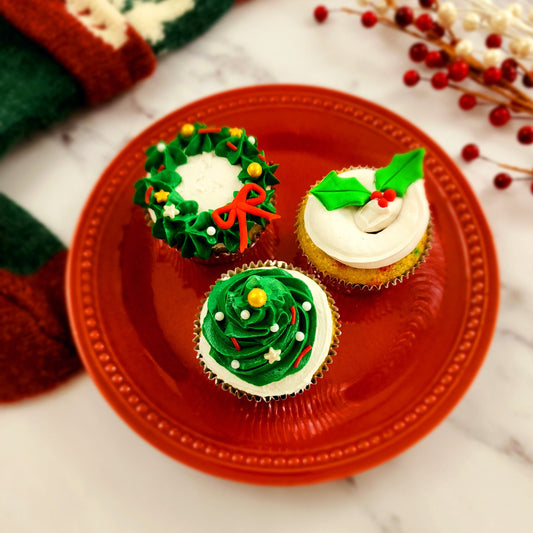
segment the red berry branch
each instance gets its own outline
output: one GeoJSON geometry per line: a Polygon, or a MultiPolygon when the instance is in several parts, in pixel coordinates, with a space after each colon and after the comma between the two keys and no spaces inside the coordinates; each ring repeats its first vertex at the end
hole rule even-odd
{"type": "MultiPolygon", "coordinates": [[[[533,61],[533,7],[528,15],[524,15],[520,4],[512,4],[505,9],[494,6],[489,0],[464,0],[469,8],[459,10],[450,0],[441,3],[437,0],[418,0],[417,5],[398,5],[395,0],[358,0],[365,9],[340,8],[333,11],[322,5],[315,8],[314,15],[318,22],[324,22],[330,13],[336,11],[359,16],[363,27],[371,28],[378,24],[403,32],[417,41],[409,47],[409,59],[425,70],[437,70],[431,76],[424,76],[416,69],[409,69],[404,73],[403,80],[406,86],[413,87],[424,81],[437,90],[449,89],[459,92],[458,105],[465,112],[482,105],[488,105],[487,119],[494,128],[503,126],[512,120],[529,119],[533,123],[533,98],[528,93],[533,84],[533,70],[526,68],[526,61],[533,61]],[[471,32],[475,39],[466,39],[464,34],[471,32]],[[455,31],[462,26],[461,38],[455,31]]],[[[476,145],[470,143],[465,146],[462,152],[463,159],[468,162],[478,158],[487,160],[504,169],[523,174],[515,177],[506,172],[500,172],[494,178],[494,185],[500,189],[506,188],[514,181],[527,180],[532,181],[530,188],[533,194],[533,171],[498,162],[481,155],[476,145]]],[[[522,144],[533,144],[533,126],[527,125],[519,128],[516,138],[522,144]]]]}

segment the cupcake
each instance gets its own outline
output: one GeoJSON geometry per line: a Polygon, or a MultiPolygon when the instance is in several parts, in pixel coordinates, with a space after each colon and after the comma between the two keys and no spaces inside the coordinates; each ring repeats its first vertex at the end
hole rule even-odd
{"type": "Polygon", "coordinates": [[[210,379],[240,397],[259,400],[283,399],[304,391],[326,370],[337,345],[338,329],[338,313],[333,301],[318,282],[284,262],[268,262],[248,265],[224,275],[218,280],[207,295],[195,324],[195,341],[199,359],[210,379]]]}
{"type": "Polygon", "coordinates": [[[429,248],[431,227],[429,206],[426,196],[423,175],[424,149],[417,149],[407,153],[394,155],[390,164],[383,168],[352,168],[339,173],[332,171],[311,189],[301,203],[296,222],[296,232],[301,250],[314,270],[328,285],[348,292],[355,287],[382,288],[407,278],[425,257],[429,248]]]}
{"type": "Polygon", "coordinates": [[[144,208],[149,215],[153,236],[180,251],[182,257],[209,261],[217,257],[228,256],[232,259],[254,244],[270,221],[278,217],[273,203],[274,187],[279,182],[274,175],[277,165],[267,163],[263,152],[258,150],[256,138],[247,135],[244,129],[232,127],[207,127],[202,124],[187,124],[183,125],[177,137],[169,143],[161,141],[147,149],[146,176],[135,183],[134,203],[144,208]]]}

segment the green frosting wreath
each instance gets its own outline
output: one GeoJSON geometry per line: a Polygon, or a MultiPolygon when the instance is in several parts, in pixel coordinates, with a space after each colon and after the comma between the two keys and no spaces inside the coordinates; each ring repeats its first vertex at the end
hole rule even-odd
{"type": "MultiPolygon", "coordinates": [[[[273,186],[280,182],[274,175],[278,166],[265,161],[264,152],[259,152],[255,138],[248,137],[244,129],[226,127],[214,128],[197,123],[184,125],[176,138],[168,144],[162,141],[148,148],[146,152],[147,158],[145,166],[148,175],[136,182],[133,203],[153,211],[155,218],[152,233],[154,237],[164,240],[172,247],[176,247],[184,258],[196,257],[210,259],[215,245],[222,244],[229,253],[238,252],[241,241],[241,232],[246,231],[248,245],[250,230],[257,224],[264,228],[276,212],[272,200],[274,193],[273,186]],[[250,183],[255,184],[246,197],[256,209],[251,209],[254,213],[246,212],[246,228],[240,228],[238,216],[229,228],[223,229],[214,221],[212,209],[198,212],[198,203],[193,199],[185,199],[175,190],[182,180],[178,167],[187,163],[188,157],[212,151],[219,157],[226,158],[230,164],[243,167],[238,177],[244,186],[250,183]],[[259,203],[253,203],[260,195],[257,191],[257,186],[264,190],[265,199],[259,203]],[[248,169],[252,163],[255,169],[258,176],[250,175],[248,169]]],[[[224,221],[228,221],[229,212],[225,212],[219,216],[224,221]]],[[[233,197],[237,195],[240,191],[233,191],[233,197]]]]}

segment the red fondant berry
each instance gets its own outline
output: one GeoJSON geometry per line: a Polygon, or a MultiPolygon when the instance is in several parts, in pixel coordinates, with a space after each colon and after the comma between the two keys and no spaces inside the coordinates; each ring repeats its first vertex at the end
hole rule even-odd
{"type": "Polygon", "coordinates": [[[438,90],[443,89],[448,86],[448,77],[446,73],[444,72],[438,72],[433,75],[431,79],[431,83],[433,87],[434,88],[438,90]]]}
{"type": "Polygon", "coordinates": [[[494,177],[493,182],[495,187],[499,189],[504,189],[510,186],[512,182],[512,177],[507,173],[501,172],[503,173],[499,173],[494,177]]]}
{"type": "Polygon", "coordinates": [[[414,16],[412,8],[408,6],[402,6],[397,9],[394,15],[394,19],[397,25],[401,27],[405,27],[413,22],[414,16]]]}
{"type": "Polygon", "coordinates": [[[503,63],[501,69],[502,73],[502,76],[506,81],[513,82],[516,80],[518,73],[517,69],[515,66],[509,65],[505,65],[504,67],[503,63]]]}
{"type": "Polygon", "coordinates": [[[493,66],[492,66],[488,68],[483,72],[483,79],[486,84],[493,84],[497,83],[501,80],[502,76],[502,72],[500,68],[493,66]]]}
{"type": "Polygon", "coordinates": [[[443,55],[440,51],[431,51],[426,54],[425,63],[427,67],[434,68],[439,68],[444,66],[445,62],[443,55]]]}
{"type": "Polygon", "coordinates": [[[469,65],[465,61],[461,60],[457,60],[452,63],[448,68],[448,76],[451,80],[459,82],[463,80],[468,76],[469,72],[469,65]]]}
{"type": "Polygon", "coordinates": [[[388,206],[388,201],[383,197],[378,199],[378,203],[379,207],[384,208],[388,206]]]}
{"type": "Polygon", "coordinates": [[[463,159],[467,162],[469,162],[479,157],[480,153],[478,146],[475,144],[471,143],[464,146],[461,153],[463,159]]]}
{"type": "Polygon", "coordinates": [[[533,127],[528,125],[522,127],[518,130],[517,137],[518,141],[523,144],[532,144],[533,142],[533,127]]]}
{"type": "Polygon", "coordinates": [[[415,86],[419,81],[420,77],[419,73],[415,70],[410,70],[405,72],[403,79],[405,85],[409,87],[415,86]]]}
{"type": "Polygon", "coordinates": [[[397,195],[395,190],[393,189],[386,189],[383,195],[386,201],[390,202],[394,201],[397,195]]]}
{"type": "Polygon", "coordinates": [[[497,127],[505,125],[509,121],[510,117],[510,112],[505,106],[501,105],[492,109],[489,115],[489,120],[492,125],[497,127]]]}
{"type": "Polygon", "coordinates": [[[459,99],[459,107],[463,110],[467,111],[472,109],[476,106],[477,102],[477,100],[475,96],[470,94],[463,94],[459,99]]]}
{"type": "Polygon", "coordinates": [[[522,80],[523,85],[529,88],[533,87],[533,72],[528,72],[524,74],[522,80]]]}
{"type": "Polygon", "coordinates": [[[436,0],[419,0],[419,5],[424,8],[430,8],[435,4],[436,0]]]}
{"type": "Polygon", "coordinates": [[[318,5],[314,10],[314,17],[317,21],[317,22],[321,23],[325,21],[327,17],[329,12],[327,8],[323,5],[318,5]]]}
{"type": "Polygon", "coordinates": [[[383,197],[383,193],[381,191],[377,190],[376,190],[372,192],[370,198],[371,200],[378,199],[383,197]]]}
{"type": "Polygon", "coordinates": [[[412,61],[417,62],[421,62],[426,58],[428,51],[428,47],[424,44],[426,43],[418,42],[412,45],[409,50],[409,55],[412,61]]]}
{"type": "Polygon", "coordinates": [[[426,32],[433,28],[434,21],[430,14],[426,13],[423,13],[416,18],[414,23],[418,30],[422,31],[420,32],[426,32]]]}
{"type": "Polygon", "coordinates": [[[367,28],[371,28],[378,22],[378,18],[376,14],[372,11],[367,11],[362,14],[361,18],[361,22],[363,26],[367,28]]]}
{"type": "Polygon", "coordinates": [[[498,34],[493,33],[488,35],[485,41],[485,44],[487,48],[498,48],[501,46],[502,42],[502,37],[498,34]]]}

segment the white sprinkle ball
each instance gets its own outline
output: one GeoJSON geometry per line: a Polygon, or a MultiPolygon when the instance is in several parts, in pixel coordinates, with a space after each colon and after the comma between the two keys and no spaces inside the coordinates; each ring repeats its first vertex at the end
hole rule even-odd
{"type": "Polygon", "coordinates": [[[296,341],[301,342],[304,340],[305,336],[303,332],[299,331],[298,331],[295,336],[296,341]]]}
{"type": "Polygon", "coordinates": [[[223,312],[219,311],[215,314],[215,318],[217,321],[221,321],[224,320],[225,316],[223,312]]]}
{"type": "Polygon", "coordinates": [[[215,235],[216,231],[215,227],[211,226],[208,226],[206,230],[207,234],[211,236],[215,235]]]}
{"type": "Polygon", "coordinates": [[[250,136],[249,135],[248,140],[252,145],[255,145],[256,141],[256,138],[252,136],[250,136]]]}
{"type": "Polygon", "coordinates": [[[270,327],[270,331],[274,333],[278,331],[279,329],[279,325],[276,323],[274,324],[270,327]]]}
{"type": "Polygon", "coordinates": [[[231,365],[232,368],[234,369],[238,369],[240,366],[240,364],[238,360],[232,360],[231,365]]]}
{"type": "Polygon", "coordinates": [[[165,143],[161,142],[160,141],[157,145],[157,149],[159,152],[163,152],[164,151],[166,147],[165,143]]]}
{"type": "Polygon", "coordinates": [[[246,320],[250,318],[250,312],[248,310],[244,309],[245,310],[241,311],[240,315],[243,320],[246,320]]]}
{"type": "Polygon", "coordinates": [[[309,301],[305,301],[304,303],[303,301],[302,307],[304,311],[308,311],[311,310],[312,305],[311,304],[309,301]]]}

